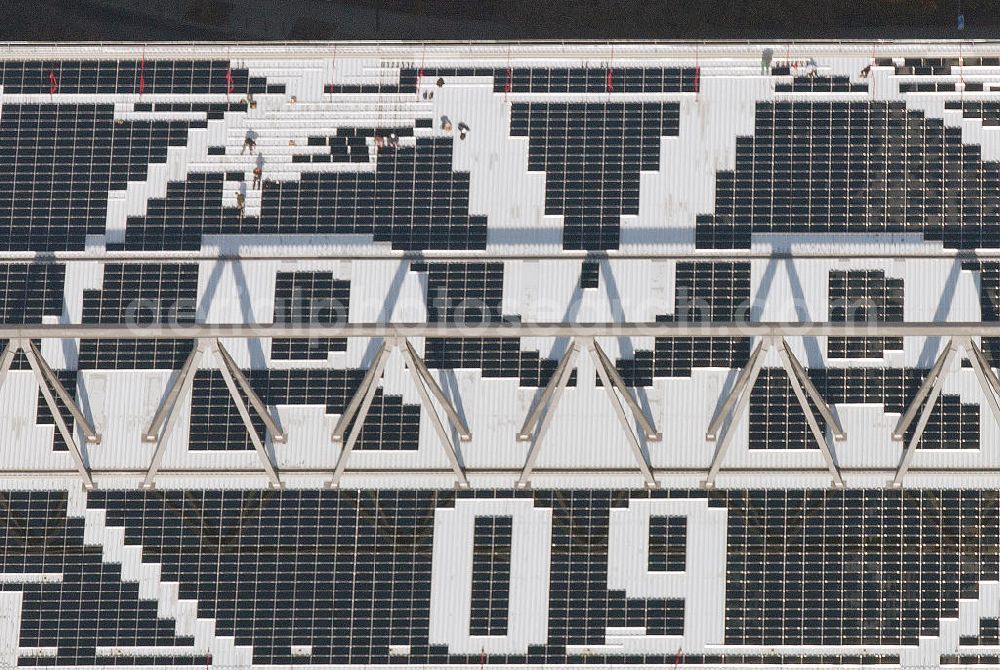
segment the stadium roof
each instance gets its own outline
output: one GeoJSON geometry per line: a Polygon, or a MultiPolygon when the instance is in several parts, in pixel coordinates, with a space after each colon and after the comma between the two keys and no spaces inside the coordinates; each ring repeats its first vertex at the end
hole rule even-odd
{"type": "Polygon", "coordinates": [[[0,391],[0,424],[11,437],[0,454],[0,470],[13,477],[82,475],[88,485],[240,480],[277,485],[574,485],[588,481],[625,485],[760,485],[788,481],[823,486],[993,481],[1000,382],[992,370],[1000,231],[996,127],[1000,127],[1000,66],[993,43],[828,43],[798,44],[202,44],[8,45],[2,63],[0,218],[7,373],[0,391]]]}
{"type": "Polygon", "coordinates": [[[0,665],[249,667],[637,665],[686,667],[998,664],[1000,385],[994,368],[1000,351],[1000,63],[994,43],[826,43],[802,44],[205,44],[6,45],[0,70],[0,665]]]}

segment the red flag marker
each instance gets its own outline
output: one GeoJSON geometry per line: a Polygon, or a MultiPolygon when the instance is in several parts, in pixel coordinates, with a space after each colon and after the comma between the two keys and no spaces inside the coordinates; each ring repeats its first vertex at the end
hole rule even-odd
{"type": "Polygon", "coordinates": [[[505,93],[510,93],[512,89],[512,69],[507,67],[506,76],[506,80],[504,90],[505,93]]]}
{"type": "Polygon", "coordinates": [[[425,72],[424,68],[421,67],[418,71],[415,89],[416,92],[419,93],[422,79],[424,76],[425,72]]]}
{"type": "Polygon", "coordinates": [[[50,67],[49,79],[50,85],[50,95],[56,93],[58,89],[58,81],[54,72],[54,69],[50,67]]]}
{"type": "Polygon", "coordinates": [[[694,81],[694,91],[699,93],[700,73],[700,67],[696,66],[695,70],[694,81]]]}
{"type": "Polygon", "coordinates": [[[610,92],[614,90],[613,87],[613,68],[609,67],[607,72],[606,85],[606,91],[610,92]]]}
{"type": "Polygon", "coordinates": [[[227,66],[226,78],[227,86],[227,94],[230,94],[234,92],[233,80],[231,66],[227,66]]]}
{"type": "Polygon", "coordinates": [[[143,55],[141,62],[140,68],[139,83],[139,91],[140,95],[144,92],[145,84],[144,76],[145,60],[143,55]]]}

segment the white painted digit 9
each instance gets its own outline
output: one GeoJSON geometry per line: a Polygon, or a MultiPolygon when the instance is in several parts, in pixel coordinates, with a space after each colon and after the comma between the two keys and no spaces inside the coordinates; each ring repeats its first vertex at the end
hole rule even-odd
{"type": "Polygon", "coordinates": [[[684,600],[684,636],[644,636],[624,635],[617,639],[609,634],[608,644],[623,644],[626,652],[673,653],[679,646],[689,653],[695,653],[709,644],[723,644],[725,628],[725,608],[727,513],[725,509],[711,508],[705,499],[631,499],[628,508],[612,509],[610,515],[608,570],[608,590],[625,590],[627,598],[680,598],[684,600]],[[687,520],[687,546],[684,572],[649,572],[649,522],[651,516],[684,516],[687,520]]]}

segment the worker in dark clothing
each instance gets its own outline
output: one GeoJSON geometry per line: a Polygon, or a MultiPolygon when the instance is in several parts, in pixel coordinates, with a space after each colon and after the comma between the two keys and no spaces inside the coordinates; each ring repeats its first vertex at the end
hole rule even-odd
{"type": "Polygon", "coordinates": [[[262,168],[260,164],[259,164],[254,167],[253,172],[252,189],[258,189],[260,188],[262,173],[262,168]]]}
{"type": "Polygon", "coordinates": [[[256,145],[254,137],[251,131],[247,131],[241,152],[241,156],[249,149],[250,154],[253,155],[256,145]]]}
{"type": "Polygon", "coordinates": [[[241,191],[236,191],[236,199],[239,216],[240,221],[242,222],[244,218],[245,214],[245,197],[241,191]]]}
{"type": "Polygon", "coordinates": [[[464,140],[470,130],[469,126],[463,122],[459,122],[458,126],[460,140],[464,140]]]}
{"type": "Polygon", "coordinates": [[[860,78],[863,79],[867,79],[870,73],[872,65],[870,64],[868,65],[867,65],[861,70],[860,74],[860,78]]]}

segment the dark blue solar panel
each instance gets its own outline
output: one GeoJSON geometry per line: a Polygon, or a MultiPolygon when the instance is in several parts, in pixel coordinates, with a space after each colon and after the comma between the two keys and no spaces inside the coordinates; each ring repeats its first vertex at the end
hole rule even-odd
{"type": "MultiPolygon", "coordinates": [[[[903,414],[929,371],[925,368],[826,368],[809,370],[808,374],[822,397],[829,403],[871,404],[882,405],[884,413],[903,414]]],[[[763,368],[751,394],[749,413],[751,449],[813,449],[817,446],[807,425],[805,417],[782,368],[763,368]]],[[[925,449],[980,449],[980,406],[976,403],[964,403],[958,395],[940,394],[917,448],[925,449]]],[[[912,423],[903,440],[908,444],[916,427],[912,423]]],[[[825,429],[825,422],[810,403],[821,429],[825,429]]]]}
{"type": "MultiPolygon", "coordinates": [[[[55,425],[55,420],[40,390],[37,393],[35,425],[55,425]]],[[[78,375],[77,370],[54,370],[56,375],[60,382],[70,395],[75,399],[78,375]]],[[[71,431],[74,430],[74,418],[69,410],[56,393],[53,393],[53,398],[59,409],[59,413],[71,431]]],[[[53,451],[68,451],[68,446],[57,427],[53,432],[53,438],[52,447],[53,451]]]]}
{"type": "MultiPolygon", "coordinates": [[[[14,492],[0,492],[0,515],[6,521],[0,525],[0,570],[4,573],[54,573],[63,575],[61,582],[37,583],[5,583],[0,590],[17,590],[23,593],[19,643],[21,647],[53,647],[57,649],[56,657],[21,656],[17,665],[91,665],[101,663],[134,663],[139,661],[127,655],[112,659],[97,655],[97,647],[157,646],[162,647],[192,647],[193,638],[176,636],[173,621],[158,618],[156,602],[139,598],[139,583],[123,581],[120,565],[104,562],[101,545],[84,544],[84,520],[79,517],[67,517],[67,493],[51,491],[14,492]]],[[[207,659],[202,655],[192,655],[179,648],[177,661],[203,666],[207,659]]],[[[173,663],[175,658],[159,658],[158,663],[173,663]]],[[[129,519],[143,518],[132,512],[129,519]]]]}
{"type": "Polygon", "coordinates": [[[535,102],[513,104],[511,110],[511,136],[529,138],[528,170],[546,173],[545,214],[564,216],[563,245],[565,249],[601,250],[618,248],[622,215],[638,215],[640,171],[660,170],[660,145],[662,137],[679,135],[679,107],[677,103],[566,103],[535,102]]]}
{"type": "MultiPolygon", "coordinates": [[[[479,664],[479,654],[456,654],[430,643],[428,618],[435,509],[453,506],[456,499],[525,497],[552,513],[548,640],[520,655],[489,654],[482,662],[583,664],[584,658],[566,654],[566,645],[605,645],[607,627],[640,626],[653,635],[682,634],[684,609],[696,605],[675,599],[638,599],[608,588],[610,513],[637,498],[707,498],[710,506],[727,510],[726,615],[725,644],[749,645],[915,645],[921,636],[938,634],[940,618],[957,617],[959,598],[977,598],[979,583],[999,577],[990,542],[998,533],[996,490],[884,489],[816,490],[628,491],[605,490],[515,491],[228,491],[93,492],[87,506],[107,510],[107,525],[124,528],[127,543],[142,546],[144,560],[162,565],[163,580],[179,582],[180,598],[199,600],[199,616],[214,618],[218,635],[233,635],[237,643],[252,646],[254,663],[292,663],[291,645],[312,645],[311,663],[388,663],[388,645],[410,645],[410,654],[395,661],[479,664]],[[233,583],[254,584],[252,588],[232,588],[233,583]]],[[[632,658],[607,650],[587,658],[602,663],[673,663],[673,654],[650,654],[632,658]]],[[[761,653],[743,652],[713,662],[725,665],[765,662],[761,653]]],[[[774,662],[819,663],[775,651],[774,662]]],[[[894,656],[865,656],[868,664],[899,662],[894,656]]],[[[695,665],[712,661],[700,654],[684,658],[695,665]]],[[[60,518],[60,511],[38,511],[46,521],[60,518]]],[[[57,547],[48,560],[63,560],[57,547]]],[[[847,662],[840,655],[823,662],[847,662]]],[[[5,572],[19,569],[3,562],[5,572]]]]}
{"type": "Polygon", "coordinates": [[[509,516],[478,516],[475,520],[473,543],[473,554],[470,621],[469,635],[506,635],[508,631],[510,588],[511,550],[513,518],[509,516]]]}
{"type": "Polygon", "coordinates": [[[868,83],[851,83],[849,77],[843,76],[824,77],[820,76],[795,76],[791,83],[781,82],[775,84],[775,92],[868,92],[868,83]]]}
{"type": "MultiPolygon", "coordinates": [[[[830,305],[829,320],[833,322],[902,322],[904,318],[904,287],[902,278],[886,277],[882,270],[852,270],[848,271],[831,271],[829,275],[828,292],[830,305]]],[[[828,337],[827,341],[828,357],[833,358],[881,358],[886,350],[903,351],[903,338],[848,338],[828,337]]]]}
{"type": "MultiPolygon", "coordinates": [[[[243,370],[251,386],[266,405],[311,405],[323,407],[326,414],[341,414],[359,386],[366,370],[339,370],[323,368],[289,369],[243,370]]],[[[188,449],[194,451],[251,450],[253,445],[221,374],[216,370],[201,369],[194,378],[188,449]]],[[[385,395],[380,388],[376,393],[355,448],[361,450],[415,450],[419,446],[420,406],[404,404],[399,395],[385,395]]],[[[259,436],[265,434],[264,424],[255,413],[251,412],[252,421],[259,436]]]]}
{"type": "MultiPolygon", "coordinates": [[[[443,263],[413,264],[410,269],[427,272],[427,300],[428,322],[477,324],[519,320],[519,316],[502,314],[503,280],[504,266],[502,262],[443,263]]],[[[485,377],[500,378],[517,378],[522,386],[542,386],[548,383],[558,363],[555,359],[542,359],[539,352],[520,350],[520,338],[468,338],[454,339],[426,338],[425,356],[428,367],[435,369],[480,369],[485,377]]],[[[575,386],[575,372],[568,383],[575,386]]]]}
{"type": "MultiPolygon", "coordinates": [[[[9,324],[41,324],[44,316],[60,318],[63,312],[65,277],[65,265],[53,263],[39,264],[0,264],[0,323],[9,324]]],[[[12,369],[28,369],[28,363],[20,351],[12,363],[12,369]]],[[[0,339],[0,350],[8,344],[7,340],[0,339]]],[[[40,346],[40,341],[35,340],[36,345],[40,346]]]]}
{"type": "Polygon", "coordinates": [[[978,118],[982,120],[983,126],[1000,126],[1000,102],[977,100],[954,100],[956,101],[945,101],[945,109],[955,109],[962,110],[962,114],[963,118],[978,118]]]}
{"type": "Polygon", "coordinates": [[[306,173],[296,181],[270,181],[264,176],[260,216],[239,217],[236,207],[223,207],[223,174],[190,174],[185,182],[170,182],[164,199],[150,199],[146,217],[130,217],[126,231],[127,250],[198,250],[204,234],[244,235],[249,234],[369,234],[378,242],[391,242],[393,249],[410,250],[435,249],[483,249],[486,243],[486,217],[469,214],[469,174],[452,171],[452,138],[417,138],[415,146],[401,146],[379,152],[374,172],[342,172],[306,173]]]}
{"type": "MultiPolygon", "coordinates": [[[[969,262],[962,265],[964,270],[976,271],[980,273],[978,282],[981,316],[981,320],[985,322],[994,322],[1000,320],[1000,263],[990,262],[969,262]]],[[[1000,359],[1000,339],[983,337],[981,341],[982,351],[994,367],[1000,359]]]]}
{"type": "MultiPolygon", "coordinates": [[[[736,322],[746,320],[750,296],[750,264],[740,262],[705,262],[677,262],[675,274],[675,314],[656,316],[659,322],[736,322]]],[[[652,386],[654,377],[678,377],[689,376],[693,368],[717,367],[730,368],[743,366],[750,355],[750,338],[713,337],[709,338],[676,337],[672,338],[655,338],[653,351],[637,350],[632,358],[618,360],[617,367],[622,376],[632,386],[652,386]]]]}
{"type": "Polygon", "coordinates": [[[717,173],[715,213],[697,216],[696,239],[698,248],[749,248],[753,233],[808,234],[850,233],[854,234],[913,233],[928,241],[941,241],[947,248],[1000,248],[1000,162],[983,160],[980,146],[962,143],[962,131],[898,102],[872,101],[844,102],[798,102],[757,103],[755,136],[737,138],[735,170],[717,173]]]}
{"type": "MultiPolygon", "coordinates": [[[[109,263],[104,265],[102,288],[98,290],[84,289],[83,294],[82,324],[194,324],[197,304],[198,268],[197,264],[109,263]]],[[[179,369],[191,351],[194,341],[187,339],[142,340],[132,339],[81,340],[79,362],[80,369],[179,369]]]]}
{"type": "Polygon", "coordinates": [[[250,77],[246,68],[234,68],[225,60],[150,60],[138,60],[72,60],[0,61],[0,77],[5,93],[49,93],[55,88],[56,94],[98,93],[156,93],[227,94],[231,86],[233,95],[268,92],[265,78],[250,77]]]}
{"type": "MultiPolygon", "coordinates": [[[[274,323],[307,324],[342,324],[347,322],[350,299],[350,282],[346,280],[334,280],[332,272],[277,272],[275,286],[274,323]]],[[[272,341],[271,360],[326,360],[329,353],[347,351],[347,338],[284,339],[275,337],[272,341]]]]}
{"type": "Polygon", "coordinates": [[[11,104],[7,103],[0,118],[0,250],[35,251],[83,250],[87,234],[104,234],[109,190],[126,188],[129,181],[145,179],[149,163],[165,163],[168,146],[185,146],[191,121],[115,121],[113,104],[11,104]]]}

